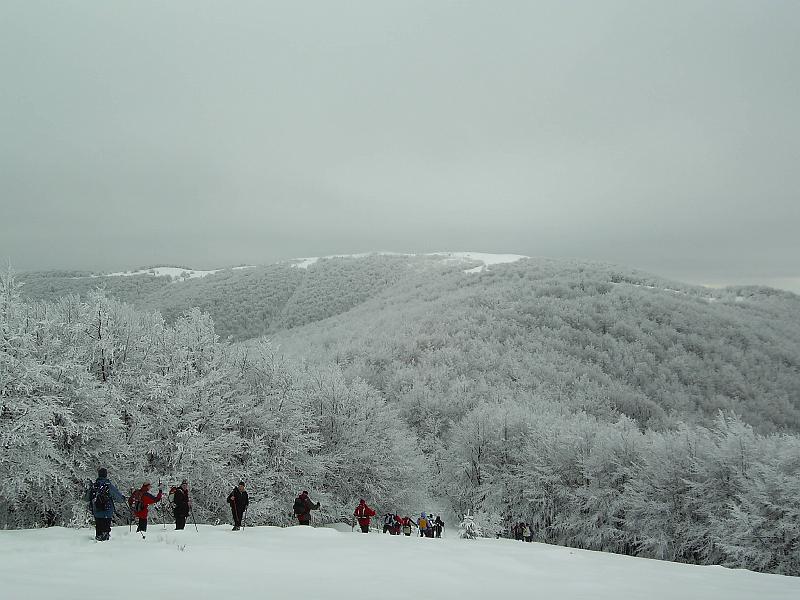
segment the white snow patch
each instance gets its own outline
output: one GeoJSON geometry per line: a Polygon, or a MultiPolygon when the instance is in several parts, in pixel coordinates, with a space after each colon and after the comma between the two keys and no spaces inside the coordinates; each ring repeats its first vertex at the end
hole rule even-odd
{"type": "Polygon", "coordinates": [[[462,540],[452,536],[442,539],[351,533],[350,527],[324,528],[302,527],[255,527],[232,533],[229,526],[200,526],[197,533],[191,525],[184,531],[163,530],[160,524],[152,522],[145,540],[125,527],[114,527],[110,542],[94,542],[94,530],[57,528],[0,531],[0,579],[3,598],[33,600],[82,600],[100,594],[120,600],[137,599],[154,593],[160,598],[190,598],[194,600],[244,598],[354,600],[436,598],[446,600],[473,600],[489,598],[541,598],[610,600],[645,598],[652,600],[699,598],[705,600],[800,599],[800,578],[763,574],[749,571],[679,564],[535,543],[492,539],[462,540]]]}

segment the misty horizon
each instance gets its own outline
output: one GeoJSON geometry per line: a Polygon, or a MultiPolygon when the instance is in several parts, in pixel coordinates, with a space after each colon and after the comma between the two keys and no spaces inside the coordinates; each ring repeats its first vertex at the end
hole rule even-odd
{"type": "Polygon", "coordinates": [[[506,2],[490,6],[479,3],[373,2],[295,6],[242,2],[231,8],[183,1],[161,6],[124,2],[79,7],[10,1],[0,7],[0,65],[5,77],[0,103],[0,258],[20,270],[68,269],[113,271],[163,264],[207,268],[387,249],[412,253],[466,250],[606,262],[697,284],[762,284],[800,292],[800,117],[799,4],[743,2],[673,3],[506,2]]]}

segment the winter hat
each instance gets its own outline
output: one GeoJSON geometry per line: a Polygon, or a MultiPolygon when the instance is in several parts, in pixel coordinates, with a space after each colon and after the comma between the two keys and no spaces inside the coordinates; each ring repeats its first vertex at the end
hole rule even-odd
{"type": "Polygon", "coordinates": [[[303,490],[301,494],[302,495],[306,495],[306,496],[308,495],[308,491],[304,490],[303,490]]]}
{"type": "Polygon", "coordinates": [[[359,502],[361,503],[359,504],[365,504],[365,501],[362,497],[359,502]]]}
{"type": "Polygon", "coordinates": [[[98,477],[101,478],[107,478],[107,469],[105,468],[99,468],[98,473],[98,477]]]}
{"type": "Polygon", "coordinates": [[[245,483],[244,481],[239,481],[238,485],[242,486],[246,484],[245,483]]]}
{"type": "Polygon", "coordinates": [[[181,485],[186,484],[188,485],[188,481],[187,479],[183,479],[181,483],[181,485]]]}
{"type": "Polygon", "coordinates": [[[142,485],[142,489],[144,489],[146,487],[150,487],[152,486],[151,482],[147,481],[145,481],[142,485]]]}

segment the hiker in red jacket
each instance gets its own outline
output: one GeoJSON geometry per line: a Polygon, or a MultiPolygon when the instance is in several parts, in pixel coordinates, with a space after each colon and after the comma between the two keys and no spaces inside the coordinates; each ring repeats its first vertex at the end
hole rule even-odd
{"type": "Polygon", "coordinates": [[[137,532],[141,532],[143,537],[147,529],[148,511],[149,505],[160,501],[163,495],[162,488],[159,486],[158,494],[155,496],[150,493],[151,486],[151,482],[145,482],[140,489],[133,493],[130,498],[133,515],[138,519],[137,532]]]}
{"type": "Polygon", "coordinates": [[[360,499],[359,504],[354,511],[354,515],[357,519],[362,532],[363,533],[369,533],[370,517],[375,516],[376,512],[370,507],[366,503],[364,499],[360,499]]]}

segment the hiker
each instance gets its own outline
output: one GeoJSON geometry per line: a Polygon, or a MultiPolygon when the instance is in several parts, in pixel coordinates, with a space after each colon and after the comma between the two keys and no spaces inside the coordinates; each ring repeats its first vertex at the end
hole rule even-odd
{"type": "Polygon", "coordinates": [[[227,498],[227,501],[231,506],[234,523],[233,531],[239,531],[242,525],[243,517],[249,503],[248,493],[245,490],[245,481],[239,481],[238,486],[234,488],[227,498]]]}
{"type": "Polygon", "coordinates": [[[391,535],[399,535],[400,531],[400,517],[393,513],[387,513],[384,517],[383,533],[387,532],[391,535]]]}
{"type": "Polygon", "coordinates": [[[155,496],[149,492],[153,484],[147,481],[143,483],[140,489],[132,493],[129,499],[129,503],[134,517],[138,518],[137,533],[142,533],[143,540],[147,529],[149,506],[162,500],[163,492],[159,482],[158,494],[155,496]]]}
{"type": "Polygon", "coordinates": [[[394,517],[391,513],[386,513],[383,517],[383,529],[382,533],[390,532],[393,526],[394,517]]]}
{"type": "Polygon", "coordinates": [[[532,526],[528,523],[523,523],[523,537],[525,542],[532,542],[533,536],[533,530],[532,526]]]}
{"type": "Polygon", "coordinates": [[[170,494],[174,500],[172,500],[174,507],[173,512],[175,520],[176,530],[182,530],[185,528],[186,520],[190,513],[191,507],[191,501],[188,489],[188,480],[184,479],[179,486],[170,490],[170,494]]]}
{"type": "Polygon", "coordinates": [[[392,525],[389,531],[391,535],[400,535],[401,528],[400,517],[396,514],[392,514],[392,525]]]}
{"type": "Polygon", "coordinates": [[[420,533],[420,537],[426,537],[426,532],[428,528],[429,522],[428,517],[427,519],[426,513],[423,512],[417,522],[417,525],[420,533]]]}
{"type": "Polygon", "coordinates": [[[318,501],[315,505],[311,499],[310,499],[308,491],[304,490],[296,499],[293,506],[293,510],[298,519],[299,525],[310,525],[311,510],[317,510],[321,507],[318,501]]]}
{"type": "Polygon", "coordinates": [[[370,507],[366,503],[364,499],[360,499],[360,501],[354,512],[354,517],[356,517],[362,533],[369,533],[370,517],[375,516],[376,512],[370,507]]]}
{"type": "Polygon", "coordinates": [[[95,520],[96,536],[96,541],[105,541],[110,540],[111,522],[115,513],[114,500],[124,502],[125,498],[119,490],[108,480],[107,468],[98,468],[98,478],[86,492],[84,499],[90,503],[90,509],[95,520]]]}
{"type": "Polygon", "coordinates": [[[412,519],[408,516],[405,516],[399,519],[401,528],[403,535],[407,536],[411,536],[412,532],[412,526],[416,525],[412,519]]]}
{"type": "Polygon", "coordinates": [[[442,533],[444,528],[444,522],[439,515],[437,515],[434,524],[435,538],[441,538],[442,533]]]}

